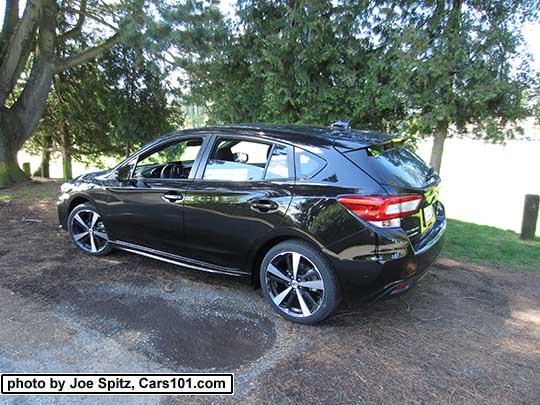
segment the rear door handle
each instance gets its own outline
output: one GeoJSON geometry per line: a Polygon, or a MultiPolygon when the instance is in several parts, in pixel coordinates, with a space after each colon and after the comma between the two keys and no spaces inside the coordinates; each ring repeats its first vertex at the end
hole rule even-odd
{"type": "Polygon", "coordinates": [[[279,207],[279,206],[276,202],[269,200],[256,200],[251,203],[251,209],[262,213],[272,213],[277,211],[279,207]]]}
{"type": "Polygon", "coordinates": [[[161,197],[163,201],[170,203],[178,203],[182,202],[183,198],[183,196],[182,194],[170,193],[166,193],[161,196],[161,197]]]}

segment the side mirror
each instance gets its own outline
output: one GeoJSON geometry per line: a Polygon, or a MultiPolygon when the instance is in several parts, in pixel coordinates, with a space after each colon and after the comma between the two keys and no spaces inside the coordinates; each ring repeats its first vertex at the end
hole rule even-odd
{"type": "Polygon", "coordinates": [[[117,170],[115,174],[116,178],[119,182],[125,182],[129,181],[130,178],[131,166],[129,165],[121,167],[117,170]]]}

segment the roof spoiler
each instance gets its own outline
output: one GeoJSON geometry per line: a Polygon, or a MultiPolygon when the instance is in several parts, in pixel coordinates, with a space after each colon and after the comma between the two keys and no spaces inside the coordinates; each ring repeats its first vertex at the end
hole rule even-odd
{"type": "Polygon", "coordinates": [[[351,136],[343,137],[334,137],[334,145],[338,150],[342,152],[368,148],[376,148],[383,147],[386,145],[390,146],[400,143],[407,142],[409,138],[401,136],[382,133],[375,131],[358,131],[354,130],[346,134],[351,134],[351,136]]]}

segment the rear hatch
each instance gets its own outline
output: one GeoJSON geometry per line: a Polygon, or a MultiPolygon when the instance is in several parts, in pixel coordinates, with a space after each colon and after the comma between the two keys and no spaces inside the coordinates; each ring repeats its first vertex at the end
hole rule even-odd
{"type": "Polygon", "coordinates": [[[400,194],[421,195],[423,200],[418,212],[401,219],[401,226],[407,233],[411,241],[415,247],[420,243],[422,238],[432,227],[435,222],[438,209],[438,196],[440,184],[440,179],[436,172],[420,158],[404,140],[392,140],[386,142],[351,150],[340,147],[335,147],[352,162],[381,185],[389,195],[400,194]]]}

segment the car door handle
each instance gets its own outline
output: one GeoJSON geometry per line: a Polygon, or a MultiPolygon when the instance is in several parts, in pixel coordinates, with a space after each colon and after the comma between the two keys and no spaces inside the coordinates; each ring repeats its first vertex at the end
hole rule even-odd
{"type": "Polygon", "coordinates": [[[262,213],[272,213],[277,211],[279,207],[279,206],[276,202],[269,200],[256,200],[251,203],[251,209],[262,213]]]}
{"type": "Polygon", "coordinates": [[[166,193],[161,196],[161,197],[163,201],[171,203],[179,203],[183,200],[183,196],[182,194],[170,193],[166,193]]]}

